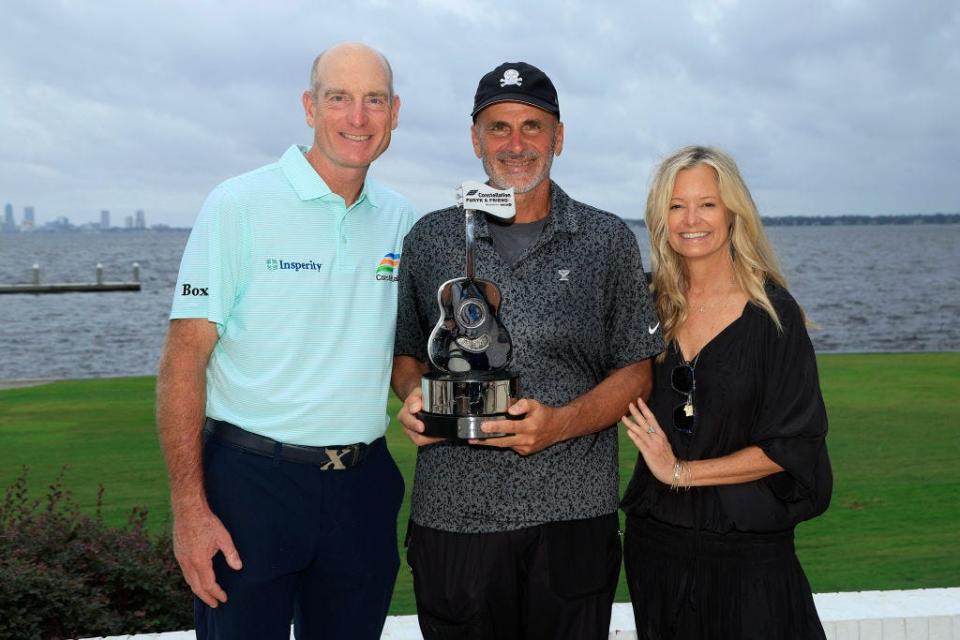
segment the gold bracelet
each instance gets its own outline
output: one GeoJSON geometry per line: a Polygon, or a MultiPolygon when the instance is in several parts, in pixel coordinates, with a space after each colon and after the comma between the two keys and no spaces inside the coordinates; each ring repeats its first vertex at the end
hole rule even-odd
{"type": "Polygon", "coordinates": [[[690,461],[677,459],[674,465],[672,478],[670,488],[673,491],[687,490],[691,488],[692,484],[690,476],[690,461]]]}
{"type": "Polygon", "coordinates": [[[683,461],[677,458],[674,465],[672,478],[670,488],[673,491],[679,491],[680,487],[680,481],[684,468],[683,461]]]}

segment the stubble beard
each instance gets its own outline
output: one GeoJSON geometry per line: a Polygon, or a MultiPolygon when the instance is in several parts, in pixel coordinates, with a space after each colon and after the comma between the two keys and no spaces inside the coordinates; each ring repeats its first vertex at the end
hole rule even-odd
{"type": "MultiPolygon", "coordinates": [[[[552,165],[556,143],[556,133],[546,153],[546,157],[541,171],[526,183],[518,185],[511,185],[508,179],[497,172],[489,157],[485,143],[481,138],[479,142],[482,164],[491,184],[498,189],[505,190],[513,187],[515,194],[523,194],[534,190],[549,176],[552,165]]],[[[512,160],[538,160],[542,156],[537,152],[532,150],[517,154],[503,151],[496,154],[495,159],[499,161],[512,160]]]]}

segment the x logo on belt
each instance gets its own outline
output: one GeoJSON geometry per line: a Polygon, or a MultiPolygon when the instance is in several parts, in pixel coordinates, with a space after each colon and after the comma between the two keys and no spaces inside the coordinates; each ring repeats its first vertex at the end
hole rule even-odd
{"type": "Polygon", "coordinates": [[[351,446],[347,448],[338,450],[329,448],[324,449],[325,453],[330,459],[330,461],[320,466],[322,470],[343,470],[347,468],[342,459],[345,455],[353,454],[354,450],[351,446]]]}

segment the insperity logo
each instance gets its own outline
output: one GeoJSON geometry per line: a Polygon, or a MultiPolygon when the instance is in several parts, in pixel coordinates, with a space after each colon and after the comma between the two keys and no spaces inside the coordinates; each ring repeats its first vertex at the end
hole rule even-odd
{"type": "Polygon", "coordinates": [[[266,267],[268,271],[287,270],[298,272],[301,270],[306,270],[321,271],[322,264],[312,260],[306,261],[289,261],[281,259],[270,258],[266,260],[266,267]]]}
{"type": "Polygon", "coordinates": [[[387,253],[380,261],[376,269],[376,280],[389,281],[397,282],[399,279],[396,274],[399,268],[400,260],[400,253],[387,253]]]}

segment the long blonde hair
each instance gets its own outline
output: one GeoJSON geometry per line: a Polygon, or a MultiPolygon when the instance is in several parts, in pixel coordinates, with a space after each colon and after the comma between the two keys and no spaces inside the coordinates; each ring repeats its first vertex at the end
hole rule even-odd
{"type": "Polygon", "coordinates": [[[645,218],[652,249],[653,290],[664,337],[667,343],[673,340],[679,327],[688,317],[687,298],[688,276],[683,258],[670,247],[667,218],[677,175],[680,171],[702,165],[711,167],[717,175],[720,197],[730,216],[729,249],[736,280],[751,302],[766,311],[781,332],[782,324],[764,289],[765,283],[769,281],[786,288],[786,281],[780,270],[779,263],[765,232],[753,199],[733,159],[718,149],[700,146],[688,146],[676,152],[661,163],[653,179],[647,202],[645,218]]]}

